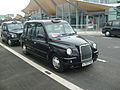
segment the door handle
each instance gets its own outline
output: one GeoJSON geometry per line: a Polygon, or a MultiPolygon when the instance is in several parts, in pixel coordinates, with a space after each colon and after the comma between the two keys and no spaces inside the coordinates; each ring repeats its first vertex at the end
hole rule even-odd
{"type": "Polygon", "coordinates": [[[24,40],[27,41],[27,39],[24,40]]]}
{"type": "Polygon", "coordinates": [[[33,43],[36,44],[36,42],[33,43]]]}

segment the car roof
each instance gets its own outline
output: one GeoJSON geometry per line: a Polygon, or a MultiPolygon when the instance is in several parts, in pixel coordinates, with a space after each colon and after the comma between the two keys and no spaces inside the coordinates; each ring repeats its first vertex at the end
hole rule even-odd
{"type": "MultiPolygon", "coordinates": [[[[24,22],[27,23],[33,22],[37,22],[40,23],[38,22],[45,23],[49,22],[48,23],[53,21],[51,20],[55,20],[53,19],[50,20],[31,20],[24,22]]],[[[58,20],[61,22],[67,22],[64,20],[58,20]]]]}
{"type": "Polygon", "coordinates": [[[10,24],[14,22],[21,23],[20,21],[6,21],[2,23],[10,24]]]}

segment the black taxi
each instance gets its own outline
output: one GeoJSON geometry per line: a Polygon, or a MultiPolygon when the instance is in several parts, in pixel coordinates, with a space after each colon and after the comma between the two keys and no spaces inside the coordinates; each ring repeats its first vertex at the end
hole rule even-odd
{"type": "Polygon", "coordinates": [[[20,37],[23,31],[23,24],[19,21],[5,21],[7,22],[3,22],[1,28],[2,29],[1,32],[1,37],[2,41],[9,43],[7,44],[11,46],[13,46],[11,45],[20,43],[19,40],[20,42],[20,37]]]}
{"type": "Polygon", "coordinates": [[[40,57],[49,62],[50,62],[54,70],[61,72],[65,70],[65,68],[78,67],[78,66],[82,67],[87,66],[91,64],[95,61],[97,60],[98,54],[97,45],[92,41],[85,39],[82,37],[77,35],[76,33],[69,24],[69,23],[63,20],[53,19],[51,20],[31,20],[26,22],[24,26],[24,30],[22,35],[21,36],[21,43],[24,55],[25,54],[29,54],[27,53],[33,54],[40,57]]]}
{"type": "Polygon", "coordinates": [[[110,20],[112,21],[108,21],[102,29],[102,33],[106,35],[105,36],[109,37],[112,36],[116,36],[120,37],[120,20],[110,20]]]}

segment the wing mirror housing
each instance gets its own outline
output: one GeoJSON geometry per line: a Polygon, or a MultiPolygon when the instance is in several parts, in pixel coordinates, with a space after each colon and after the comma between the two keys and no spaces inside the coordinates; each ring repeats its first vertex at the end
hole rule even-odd
{"type": "Polygon", "coordinates": [[[38,33],[37,38],[41,38],[45,39],[45,35],[41,34],[39,34],[38,33]]]}

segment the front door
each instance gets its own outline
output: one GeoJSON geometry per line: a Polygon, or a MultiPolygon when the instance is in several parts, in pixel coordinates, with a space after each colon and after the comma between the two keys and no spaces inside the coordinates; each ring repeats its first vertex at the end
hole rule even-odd
{"type": "Polygon", "coordinates": [[[118,21],[113,21],[112,27],[111,30],[112,28],[111,33],[114,35],[120,35],[120,22],[118,21]]]}

